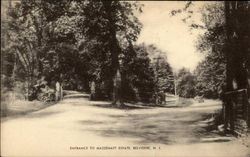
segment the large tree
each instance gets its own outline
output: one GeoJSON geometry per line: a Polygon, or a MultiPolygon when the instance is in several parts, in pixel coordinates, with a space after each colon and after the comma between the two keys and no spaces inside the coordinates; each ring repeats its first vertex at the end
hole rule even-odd
{"type": "MultiPolygon", "coordinates": [[[[205,6],[202,10],[202,24],[193,23],[189,23],[192,28],[199,28],[205,30],[205,34],[200,38],[198,49],[202,51],[208,52],[207,55],[214,53],[218,54],[218,58],[224,58],[226,63],[226,81],[227,91],[244,88],[248,88],[249,68],[249,42],[250,22],[249,18],[250,14],[249,8],[250,2],[233,2],[214,2],[205,6]],[[234,88],[233,86],[233,82],[237,84],[234,88]]],[[[185,9],[181,9],[172,11],[172,15],[183,12],[188,14],[187,15],[184,21],[188,23],[186,19],[191,19],[193,14],[192,8],[191,6],[196,4],[188,2],[184,8],[185,9]]]]}
{"type": "Polygon", "coordinates": [[[249,84],[250,74],[249,75],[250,67],[250,62],[249,64],[250,56],[250,43],[249,45],[250,37],[250,2],[238,2],[225,2],[225,15],[226,23],[225,21],[226,36],[225,51],[227,62],[227,91],[233,90],[233,81],[235,80],[239,89],[244,88],[249,88],[249,84]]]}
{"type": "Polygon", "coordinates": [[[32,0],[26,1],[22,1],[15,3],[15,7],[10,9],[8,13],[10,19],[8,23],[8,27],[7,32],[10,38],[10,41],[7,47],[6,52],[15,58],[15,65],[20,66],[22,70],[14,70],[18,68],[13,67],[13,75],[17,76],[21,71],[25,74],[28,85],[28,89],[31,89],[42,76],[46,76],[46,80],[50,82],[53,81],[58,81],[63,74],[69,74],[66,76],[73,76],[74,71],[76,68],[78,62],[69,62],[72,60],[79,61],[77,54],[77,35],[80,33],[77,33],[76,22],[79,21],[79,17],[74,15],[73,4],[71,0],[63,1],[52,1],[42,0],[38,1],[32,0]],[[72,73],[68,73],[70,70],[72,73]]]}
{"type": "Polygon", "coordinates": [[[121,71],[122,77],[123,75],[122,86],[123,90],[122,94],[126,100],[135,100],[137,101],[148,102],[152,101],[154,92],[154,74],[153,67],[151,67],[151,61],[148,54],[149,54],[145,45],[143,44],[139,44],[141,45],[137,45],[133,46],[133,50],[131,50],[131,47],[128,47],[125,52],[127,54],[122,57],[121,71]]]}
{"type": "Polygon", "coordinates": [[[202,25],[199,25],[199,28],[201,28],[205,31],[204,34],[200,35],[197,41],[197,50],[203,53],[205,57],[198,65],[195,71],[195,76],[196,74],[197,80],[196,91],[198,95],[202,95],[209,98],[218,98],[222,91],[222,88],[225,84],[226,75],[225,74],[226,67],[226,60],[224,52],[225,35],[224,24],[225,26],[224,14],[224,10],[223,3],[217,2],[218,3],[208,4],[204,5],[201,10],[202,19],[202,25]]]}
{"type": "Polygon", "coordinates": [[[120,1],[104,1],[96,2],[88,1],[83,4],[79,5],[82,9],[81,13],[84,17],[84,21],[78,24],[82,26],[82,31],[86,38],[85,39],[87,43],[91,43],[95,45],[91,52],[99,55],[95,59],[98,64],[99,74],[94,78],[96,79],[101,75],[107,78],[113,82],[113,104],[118,106],[122,106],[121,87],[121,80],[120,57],[125,48],[132,45],[132,42],[136,41],[138,34],[140,33],[141,25],[137,18],[134,14],[134,10],[139,9],[140,11],[140,7],[135,3],[120,1]]]}
{"type": "Polygon", "coordinates": [[[146,46],[149,56],[151,60],[151,65],[154,70],[155,80],[155,85],[156,89],[160,92],[163,92],[174,93],[174,79],[173,70],[169,63],[168,62],[167,53],[161,50],[155,46],[153,45],[146,46]]]}
{"type": "MultiPolygon", "coordinates": [[[[250,56],[250,43],[249,45],[250,37],[250,4],[247,0],[246,2],[229,1],[224,3],[225,9],[225,20],[226,18],[225,25],[226,34],[225,51],[226,59],[227,63],[226,68],[226,90],[231,91],[239,89],[247,89],[247,93],[248,101],[245,101],[245,113],[248,126],[250,127],[250,108],[249,104],[250,98],[250,56]]],[[[226,118],[230,117],[230,126],[232,131],[234,131],[234,107],[233,102],[226,99],[225,102],[226,103],[225,108],[225,114],[226,118]]],[[[227,128],[227,118],[225,122],[227,128]]]]}

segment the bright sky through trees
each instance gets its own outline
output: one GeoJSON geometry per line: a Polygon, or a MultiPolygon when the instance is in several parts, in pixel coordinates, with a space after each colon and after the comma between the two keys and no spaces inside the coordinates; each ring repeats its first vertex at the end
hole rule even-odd
{"type": "MultiPolygon", "coordinates": [[[[202,54],[196,51],[195,44],[197,36],[200,32],[196,30],[191,31],[187,24],[182,21],[183,16],[185,15],[179,14],[175,16],[171,16],[170,11],[183,8],[187,2],[156,1],[152,2],[148,1],[141,1],[140,3],[144,4],[143,13],[138,16],[143,25],[142,31],[139,37],[138,43],[154,44],[165,52],[167,53],[168,59],[169,62],[174,69],[177,70],[183,67],[189,68],[190,70],[194,70],[198,63],[202,58],[202,54]]],[[[200,15],[198,11],[204,4],[209,2],[194,2],[193,9],[195,11],[192,20],[195,19],[195,22],[200,22],[200,15]]]]}

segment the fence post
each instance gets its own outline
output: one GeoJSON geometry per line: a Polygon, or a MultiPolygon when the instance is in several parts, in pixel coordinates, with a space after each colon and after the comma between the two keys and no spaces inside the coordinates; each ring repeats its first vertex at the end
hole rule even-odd
{"type": "Polygon", "coordinates": [[[235,103],[236,102],[232,101],[228,104],[230,104],[229,107],[230,105],[229,109],[230,107],[230,116],[229,114],[230,122],[230,131],[233,132],[234,131],[234,127],[235,123],[234,125],[235,115],[234,111],[235,107],[235,103]]]}
{"type": "Polygon", "coordinates": [[[248,116],[247,118],[248,114],[248,102],[247,93],[248,92],[244,91],[242,97],[243,111],[243,119],[247,121],[248,120],[248,116]]]}
{"type": "Polygon", "coordinates": [[[250,99],[247,99],[247,105],[246,103],[247,109],[247,123],[249,129],[250,127],[250,102],[249,104],[250,100],[250,99]]]}
{"type": "Polygon", "coordinates": [[[224,125],[224,131],[226,131],[228,127],[228,105],[229,107],[228,101],[224,100],[226,101],[223,101],[223,111],[224,125]]]}
{"type": "Polygon", "coordinates": [[[244,92],[244,96],[243,94],[244,98],[243,99],[244,103],[243,101],[244,107],[244,118],[246,121],[248,128],[250,128],[250,105],[249,101],[250,103],[250,98],[248,98],[248,92],[246,89],[244,92]]]}
{"type": "Polygon", "coordinates": [[[64,99],[63,98],[63,87],[61,82],[60,91],[60,100],[64,99]]]}
{"type": "Polygon", "coordinates": [[[59,101],[60,99],[60,95],[61,95],[60,91],[61,87],[60,88],[60,84],[57,80],[56,85],[56,94],[55,92],[56,101],[59,101]]]}
{"type": "Polygon", "coordinates": [[[90,100],[95,100],[96,92],[96,86],[95,81],[91,81],[90,86],[90,92],[91,92],[90,96],[90,100]]]}

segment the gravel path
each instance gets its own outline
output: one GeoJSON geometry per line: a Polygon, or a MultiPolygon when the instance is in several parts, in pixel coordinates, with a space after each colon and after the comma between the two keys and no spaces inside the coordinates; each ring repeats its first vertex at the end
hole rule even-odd
{"type": "Polygon", "coordinates": [[[220,136],[218,133],[210,131],[208,125],[214,113],[221,109],[220,103],[215,101],[206,101],[202,103],[184,107],[157,107],[125,109],[120,109],[110,108],[109,102],[104,102],[96,101],[91,103],[88,99],[88,95],[75,92],[65,97],[65,99],[57,104],[41,110],[19,117],[3,120],[1,124],[1,156],[92,156],[96,155],[101,156],[139,156],[171,156],[232,156],[246,156],[250,152],[248,148],[243,145],[237,140],[231,137],[220,136]]]}

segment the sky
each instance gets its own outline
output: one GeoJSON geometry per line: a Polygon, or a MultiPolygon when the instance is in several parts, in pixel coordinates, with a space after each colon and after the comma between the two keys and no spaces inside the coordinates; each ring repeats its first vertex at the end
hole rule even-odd
{"type": "MultiPolygon", "coordinates": [[[[143,12],[137,16],[143,25],[141,33],[138,39],[137,43],[153,44],[166,53],[167,53],[168,61],[174,70],[178,70],[184,67],[190,69],[191,71],[194,70],[198,63],[198,62],[202,60],[203,56],[201,53],[196,51],[195,44],[197,40],[198,35],[202,33],[201,31],[193,30],[191,31],[188,25],[181,20],[185,16],[180,14],[175,16],[171,16],[170,12],[175,9],[180,9],[185,6],[186,2],[170,1],[141,1],[142,5],[144,3],[143,12]]],[[[200,17],[199,8],[203,6],[205,2],[194,2],[193,8],[194,10],[194,14],[193,19],[197,22],[201,23],[200,17]]]]}

